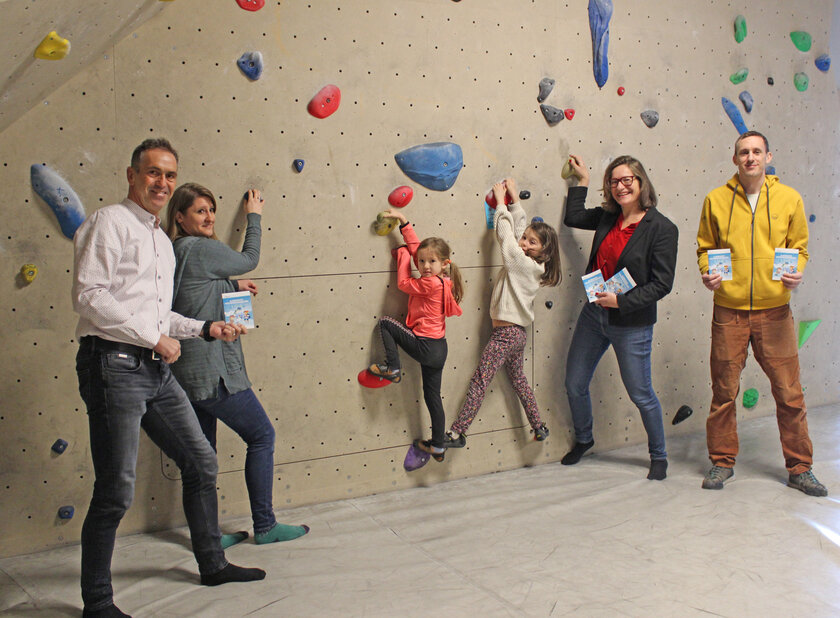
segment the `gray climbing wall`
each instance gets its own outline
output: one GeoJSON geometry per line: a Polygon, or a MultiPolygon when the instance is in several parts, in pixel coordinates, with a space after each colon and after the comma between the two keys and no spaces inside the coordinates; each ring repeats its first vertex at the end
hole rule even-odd
{"type": "MultiPolygon", "coordinates": [[[[416,196],[404,211],[420,235],[446,237],[467,282],[463,317],[448,320],[449,357],[442,390],[448,418],[454,418],[489,330],[488,299],[500,258],[484,220],[483,197],[493,181],[512,174],[532,195],[525,210],[560,227],[567,185],[559,172],[569,152],[583,156],[597,179],[610,159],[625,152],[642,159],[660,195],[661,209],[681,228],[680,251],[675,291],[661,303],[655,335],[654,382],[664,407],[668,433],[698,432],[692,454],[705,467],[704,421],[709,402],[708,358],[711,296],[699,282],[694,239],[703,196],[731,175],[735,130],[719,104],[747,87],[756,101],[746,124],[769,134],[779,176],[802,192],[811,223],[811,265],[793,302],[796,318],[824,320],[800,353],[809,406],[838,401],[836,217],[838,193],[838,96],[834,75],[817,72],[812,60],[828,49],[832,0],[768,1],[759,8],[721,0],[618,3],[611,27],[609,80],[601,91],[594,82],[586,2],[546,0],[423,1],[341,0],[267,2],[259,13],[242,11],[233,1],[176,0],[0,132],[0,210],[6,223],[0,241],[4,366],[0,381],[0,557],[77,541],[93,482],[84,407],[78,395],[74,366],[76,318],[70,303],[72,246],[29,183],[29,165],[44,162],[67,178],[89,212],[126,196],[125,170],[132,148],[148,136],[168,136],[181,154],[180,180],[206,184],[219,196],[219,237],[239,248],[244,220],[236,202],[248,186],[259,186],[267,197],[255,312],[258,326],[245,340],[250,377],[276,428],[275,505],[278,509],[557,461],[574,441],[562,383],[566,351],[584,295],[580,281],[592,234],[560,228],[564,282],[539,294],[526,357],[528,375],[552,434],[546,443],[533,443],[523,413],[503,374],[496,379],[470,434],[469,447],[408,475],[400,465],[409,442],[429,432],[417,365],[406,360],[406,379],[383,390],[363,390],[355,374],[382,354],[373,328],[379,315],[402,316],[406,299],[396,288],[390,249],[396,241],[374,235],[370,225],[396,185],[413,185],[416,196]],[[452,140],[463,147],[465,166],[452,190],[437,193],[407,180],[392,155],[416,144],[452,140]],[[537,84],[547,75],[558,81],[546,104],[577,110],[574,118],[549,128],[538,109],[537,84]],[[341,109],[324,120],[306,113],[308,99],[329,82],[342,88],[341,109]],[[248,51],[262,51],[265,67],[261,80],[250,82],[235,64],[248,51]],[[791,29],[811,32],[815,48],[800,53],[788,39],[791,29]],[[741,12],[747,18],[748,36],[740,45],[733,40],[733,19],[741,12]],[[675,428],[669,422],[682,403],[695,409],[692,418],[675,428]],[[16,274],[24,263],[36,264],[40,274],[27,286],[16,274]],[[811,88],[800,94],[791,83],[797,70],[809,73],[811,88]],[[638,117],[645,108],[659,111],[660,123],[649,130],[638,117]],[[745,65],[751,72],[745,84],[733,86],[727,77],[745,65]],[[76,506],[73,520],[56,518],[62,505],[76,506]],[[49,451],[57,437],[70,443],[61,456],[49,451]],[[295,157],[307,161],[300,175],[291,166],[295,157]]],[[[144,437],[139,458],[136,498],[120,533],[175,527],[183,523],[177,470],[144,437]]],[[[622,388],[613,356],[608,352],[593,381],[598,451],[646,440],[638,414],[622,388]]],[[[249,513],[243,477],[244,446],[224,428],[219,437],[219,493],[223,519],[249,513]]],[[[759,404],[741,418],[773,413],[767,381],[750,359],[741,384],[760,390],[759,404]]],[[[634,473],[644,476],[647,462],[640,461],[634,473]]]]}

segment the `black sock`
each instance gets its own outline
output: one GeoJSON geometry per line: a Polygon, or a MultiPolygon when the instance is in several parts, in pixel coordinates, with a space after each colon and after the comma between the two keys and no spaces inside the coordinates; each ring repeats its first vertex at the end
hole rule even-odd
{"type": "Polygon", "coordinates": [[[667,460],[651,460],[649,472],[646,479],[653,480],[663,480],[666,478],[667,460]]]}
{"type": "Polygon", "coordinates": [[[226,567],[217,573],[207,575],[201,574],[201,585],[216,586],[232,582],[244,582],[264,579],[266,574],[262,569],[241,567],[229,563],[226,567]]]}
{"type": "Polygon", "coordinates": [[[594,440],[586,443],[577,442],[574,446],[561,460],[561,465],[573,465],[579,462],[585,452],[594,446],[594,440]]]}
{"type": "Polygon", "coordinates": [[[85,608],[83,611],[83,618],[123,618],[121,617],[131,618],[130,614],[126,614],[120,610],[113,604],[105,608],[97,610],[89,610],[85,608]]]}

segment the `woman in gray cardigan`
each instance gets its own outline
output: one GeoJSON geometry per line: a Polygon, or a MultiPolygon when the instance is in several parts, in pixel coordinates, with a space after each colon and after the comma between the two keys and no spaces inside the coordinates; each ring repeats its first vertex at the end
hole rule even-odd
{"type": "MultiPolygon", "coordinates": [[[[262,544],[293,539],[308,533],[308,526],[294,526],[278,523],[274,517],[272,497],[275,431],[263,408],[253,392],[246,372],[241,342],[210,342],[198,338],[181,341],[181,357],[170,368],[190,399],[203,431],[215,450],[216,444],[216,419],[220,420],[236,432],[247,444],[245,476],[250,501],[256,544],[262,544]]],[[[173,309],[182,315],[204,320],[224,319],[222,293],[246,290],[256,295],[257,289],[253,281],[228,279],[253,270],[259,262],[261,231],[260,222],[264,203],[258,190],[248,190],[243,200],[243,208],[247,216],[247,227],[242,252],[237,252],[218,240],[214,231],[216,206],[215,197],[206,187],[188,182],[174,192],[169,205],[167,220],[167,233],[173,241],[176,263],[173,309]]],[[[227,547],[247,538],[247,532],[223,535],[222,544],[227,547]]]]}

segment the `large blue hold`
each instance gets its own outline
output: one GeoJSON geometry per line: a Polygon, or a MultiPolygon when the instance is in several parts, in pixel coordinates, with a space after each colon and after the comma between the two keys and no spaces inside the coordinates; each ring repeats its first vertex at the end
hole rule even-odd
{"type": "Polygon", "coordinates": [[[463,154],[460,146],[454,143],[444,142],[437,142],[412,147],[394,155],[396,163],[407,176],[419,184],[431,190],[444,191],[453,186],[463,165],[463,154]]]}
{"type": "Polygon", "coordinates": [[[613,11],[613,5],[612,0],[589,0],[588,9],[593,51],[593,68],[594,76],[599,88],[603,87],[608,78],[608,64],[609,24],[613,11]]]}
{"type": "Polygon", "coordinates": [[[257,51],[252,52],[246,52],[238,59],[237,64],[240,69],[250,80],[255,81],[261,77],[263,70],[263,60],[261,52],[257,51]]]}
{"type": "Polygon", "coordinates": [[[740,135],[748,131],[747,127],[740,112],[734,103],[726,97],[722,97],[721,101],[724,109],[740,135]]]}
{"type": "Polygon", "coordinates": [[[30,169],[31,173],[31,183],[34,190],[50,207],[56,216],[63,234],[68,238],[72,239],[77,229],[85,219],[85,211],[79,198],[70,185],[56,172],[44,164],[33,164],[30,169]]]}

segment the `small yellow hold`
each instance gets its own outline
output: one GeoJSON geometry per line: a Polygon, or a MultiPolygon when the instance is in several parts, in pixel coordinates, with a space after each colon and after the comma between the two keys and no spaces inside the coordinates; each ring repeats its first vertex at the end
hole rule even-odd
{"type": "Polygon", "coordinates": [[[572,166],[569,158],[567,160],[561,172],[561,177],[564,179],[568,179],[573,175],[579,178],[578,174],[572,166]]]}
{"type": "Polygon", "coordinates": [[[35,50],[34,55],[36,58],[48,60],[59,60],[64,58],[70,51],[70,44],[69,40],[61,38],[54,30],[45,37],[35,50]]]}
{"type": "Polygon", "coordinates": [[[35,265],[31,264],[24,264],[20,270],[21,275],[26,283],[31,283],[36,277],[38,273],[38,269],[35,265]]]}
{"type": "Polygon", "coordinates": [[[374,224],[375,233],[381,236],[387,236],[396,226],[398,222],[398,219],[387,216],[385,212],[380,212],[377,216],[376,221],[374,224]]]}

